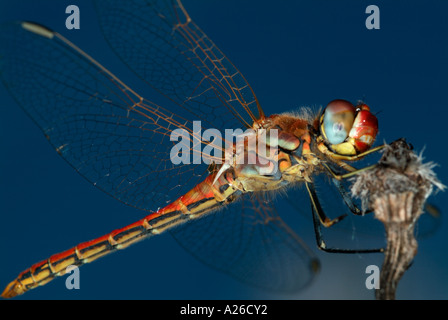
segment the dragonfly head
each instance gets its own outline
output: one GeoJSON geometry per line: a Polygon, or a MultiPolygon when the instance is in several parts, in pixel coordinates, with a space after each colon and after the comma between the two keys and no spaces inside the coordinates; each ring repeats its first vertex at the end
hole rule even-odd
{"type": "Polygon", "coordinates": [[[356,156],[368,150],[374,142],[378,131],[378,119],[370,112],[370,108],[366,104],[360,103],[356,107],[351,103],[345,100],[338,99],[330,102],[324,110],[320,118],[320,131],[324,144],[335,154],[343,157],[356,156]]]}

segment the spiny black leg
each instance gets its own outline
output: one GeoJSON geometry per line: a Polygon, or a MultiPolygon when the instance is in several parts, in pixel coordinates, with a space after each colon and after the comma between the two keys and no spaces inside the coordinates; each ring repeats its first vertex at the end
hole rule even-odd
{"type": "Polygon", "coordinates": [[[306,186],[310,196],[311,204],[311,208],[313,216],[313,221],[316,240],[318,248],[326,252],[333,253],[347,253],[351,254],[372,253],[382,252],[385,250],[383,248],[375,249],[349,249],[331,248],[327,247],[322,235],[321,228],[321,224],[327,227],[332,225],[337,222],[343,219],[345,215],[339,217],[333,220],[329,220],[326,216],[320,204],[316,193],[313,184],[306,182],[306,186]],[[326,224],[322,222],[324,221],[331,222],[331,224],[326,224]]]}
{"type": "Polygon", "coordinates": [[[348,215],[346,214],[342,215],[332,220],[327,217],[322,209],[315,190],[314,185],[314,184],[306,182],[305,183],[306,187],[310,197],[311,203],[314,208],[316,213],[317,213],[320,223],[326,227],[329,227],[336,223],[340,221],[348,215]]]}
{"type": "Polygon", "coordinates": [[[341,196],[343,197],[344,202],[353,214],[358,215],[362,215],[367,214],[372,212],[373,210],[369,209],[365,211],[363,211],[356,206],[353,201],[342,182],[341,181],[334,178],[332,178],[332,180],[341,196]]]}
{"type": "MultiPolygon", "coordinates": [[[[332,180],[338,191],[342,197],[344,201],[344,202],[353,214],[358,215],[363,215],[369,213],[373,212],[371,211],[373,210],[369,209],[365,211],[364,212],[355,205],[353,201],[341,180],[337,179],[333,177],[332,180]]],[[[330,172],[331,174],[331,171],[336,174],[340,175],[340,168],[335,165],[336,164],[328,163],[328,167],[326,167],[330,172]]]]}

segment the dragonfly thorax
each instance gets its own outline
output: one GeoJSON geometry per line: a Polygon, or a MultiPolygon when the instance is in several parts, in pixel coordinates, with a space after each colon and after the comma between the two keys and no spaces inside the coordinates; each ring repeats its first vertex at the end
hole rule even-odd
{"type": "Polygon", "coordinates": [[[231,151],[226,151],[232,153],[231,161],[226,161],[221,167],[216,176],[215,181],[226,172],[231,172],[235,178],[232,185],[244,192],[249,192],[263,190],[273,190],[282,188],[292,183],[300,181],[311,181],[311,177],[319,163],[318,157],[311,151],[312,139],[310,132],[311,122],[307,119],[289,115],[273,115],[262,122],[252,134],[245,134],[241,143],[234,144],[231,151]]]}

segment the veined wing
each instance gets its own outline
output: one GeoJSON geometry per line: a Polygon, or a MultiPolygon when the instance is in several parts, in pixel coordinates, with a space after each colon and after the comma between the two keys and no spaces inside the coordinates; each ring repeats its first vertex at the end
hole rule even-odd
{"type": "Polygon", "coordinates": [[[36,24],[28,23],[13,23],[0,26],[0,77],[8,90],[39,127],[61,156],[66,160],[82,175],[99,188],[125,203],[144,210],[156,210],[158,206],[164,206],[170,200],[174,199],[197,183],[206,172],[204,166],[183,164],[175,165],[170,161],[170,150],[177,141],[170,141],[170,135],[173,129],[184,128],[187,132],[191,132],[191,122],[164,108],[142,98],[96,61],[60,35],[36,24]]]}
{"type": "Polygon", "coordinates": [[[295,292],[309,284],[313,280],[319,269],[319,262],[313,253],[287,224],[282,220],[268,194],[255,193],[257,194],[247,195],[237,202],[225,208],[220,212],[210,214],[200,219],[191,221],[175,229],[171,233],[179,243],[202,262],[243,282],[256,287],[282,292],[295,292]]]}
{"type": "MultiPolygon", "coordinates": [[[[102,31],[110,45],[123,62],[143,80],[177,105],[178,114],[192,113],[194,118],[220,129],[252,126],[253,122],[263,118],[264,114],[252,89],[244,77],[219,49],[193,21],[178,0],[155,0],[107,1],[95,0],[102,31]]],[[[261,193],[247,198],[219,212],[191,222],[171,232],[181,245],[201,261],[244,282],[260,287],[284,291],[294,291],[308,284],[316,273],[318,262],[296,234],[284,223],[272,205],[265,205],[261,193]]]]}
{"type": "Polygon", "coordinates": [[[111,0],[106,1],[95,0],[102,31],[110,45],[123,62],[142,79],[174,102],[184,110],[193,114],[194,118],[209,124],[218,129],[241,127],[252,127],[253,122],[265,116],[252,89],[243,76],[219,49],[191,19],[179,0],[133,0],[129,1],[111,0]]]}

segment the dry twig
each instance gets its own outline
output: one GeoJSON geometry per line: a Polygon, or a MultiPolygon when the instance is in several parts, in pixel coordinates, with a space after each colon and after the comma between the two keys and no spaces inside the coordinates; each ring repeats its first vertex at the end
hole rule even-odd
{"type": "Polygon", "coordinates": [[[360,198],[364,210],[372,208],[375,213],[375,217],[384,224],[387,238],[387,245],[380,278],[380,287],[376,292],[376,299],[395,299],[395,294],[398,283],[417,253],[417,242],[414,235],[415,224],[422,213],[425,202],[435,187],[443,191],[445,187],[437,178],[433,171],[434,163],[422,163],[422,155],[417,155],[412,151],[412,147],[407,144],[403,138],[385,146],[383,155],[378,164],[374,169],[363,172],[358,175],[352,187],[352,194],[360,198]]]}

